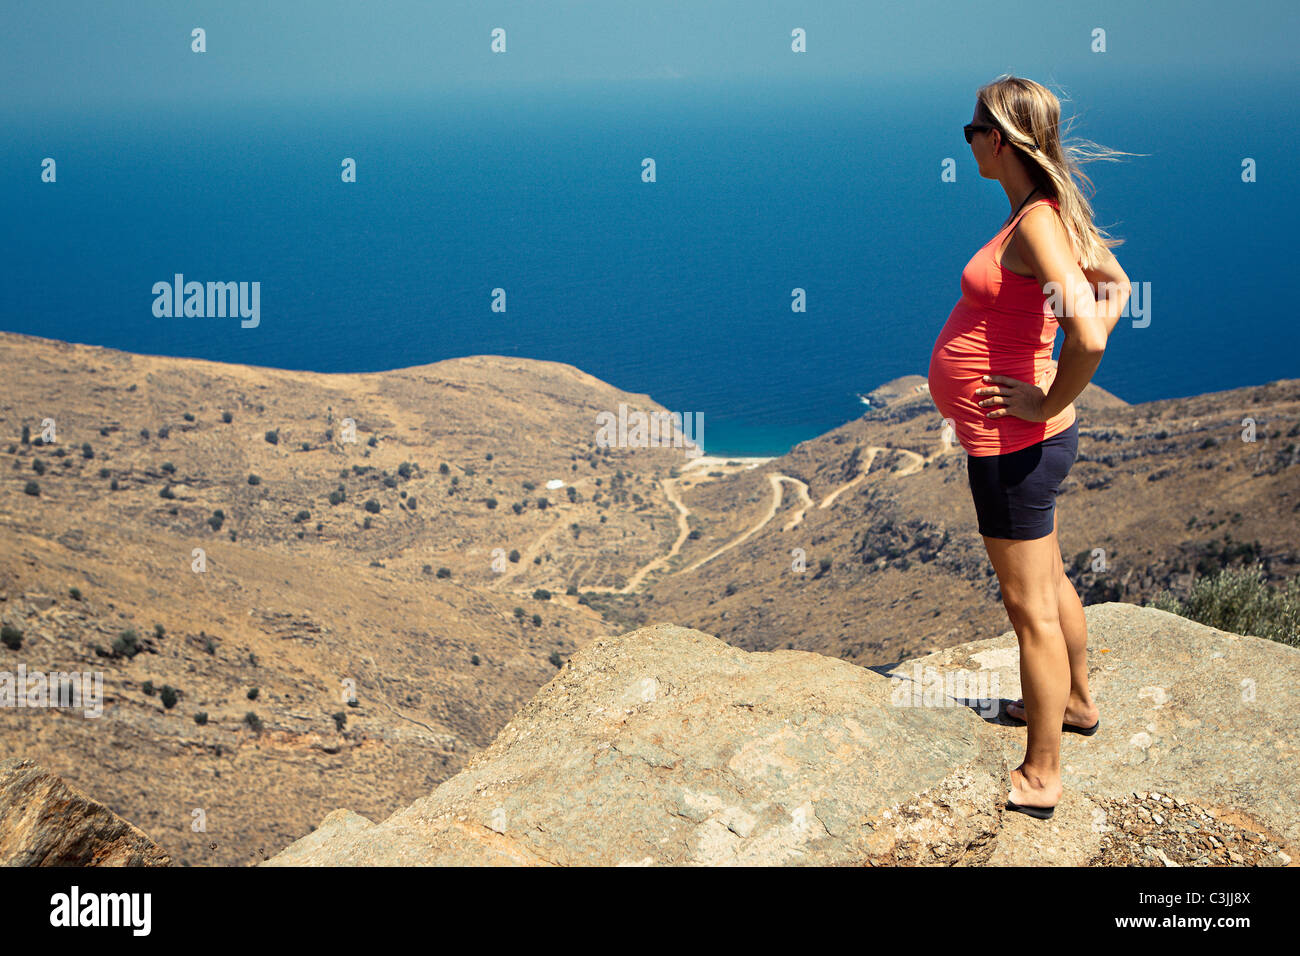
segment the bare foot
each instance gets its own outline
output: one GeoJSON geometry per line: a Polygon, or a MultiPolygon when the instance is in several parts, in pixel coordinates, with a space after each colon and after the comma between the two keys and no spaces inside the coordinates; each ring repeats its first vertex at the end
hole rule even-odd
{"type": "Polygon", "coordinates": [[[1053,779],[1034,774],[1029,776],[1024,775],[1023,764],[1010,772],[1011,788],[1008,799],[1017,804],[1025,806],[1048,808],[1056,806],[1059,802],[1063,793],[1063,788],[1059,774],[1053,779]]]}
{"type": "MultiPolygon", "coordinates": [[[[1099,710],[1095,704],[1086,706],[1077,701],[1071,700],[1066,707],[1063,723],[1086,729],[1095,726],[1099,719],[1099,710]]],[[[1007,705],[1006,713],[1013,718],[1022,721],[1027,720],[1022,699],[1007,705]]]]}

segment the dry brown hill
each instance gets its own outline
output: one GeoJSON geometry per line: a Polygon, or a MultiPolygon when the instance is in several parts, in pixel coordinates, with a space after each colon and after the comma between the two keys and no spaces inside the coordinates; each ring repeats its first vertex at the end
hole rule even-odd
{"type": "MultiPolygon", "coordinates": [[[[379,820],[456,774],[579,647],[648,622],[667,621],[702,629],[749,650],[794,646],[870,665],[1001,633],[1006,621],[973,522],[959,451],[943,451],[934,406],[905,379],[880,392],[869,414],[755,468],[690,460],[680,449],[596,448],[596,412],[663,408],[562,364],[483,355],[377,374],[325,375],[142,355],[0,333],[0,619],[22,633],[18,648],[0,647],[0,670],[102,671],[106,698],[103,717],[20,707],[0,713],[0,756],[31,757],[153,835],[180,864],[247,863],[274,852],[340,804],[379,820]],[[43,419],[54,419],[56,442],[39,445],[43,419]],[[807,571],[790,571],[793,548],[807,553],[807,571]],[[343,441],[346,418],[356,421],[356,443],[343,441]]],[[[1277,578],[1295,573],[1298,494],[1296,444],[1300,383],[1290,382],[1131,407],[1091,387],[1081,398],[1081,457],[1060,505],[1065,554],[1105,548],[1108,571],[1077,576],[1093,600],[1139,600],[1162,583],[1184,584],[1194,568],[1260,555],[1277,578]],[[1257,443],[1241,442],[1241,417],[1257,419],[1257,443]]]]}

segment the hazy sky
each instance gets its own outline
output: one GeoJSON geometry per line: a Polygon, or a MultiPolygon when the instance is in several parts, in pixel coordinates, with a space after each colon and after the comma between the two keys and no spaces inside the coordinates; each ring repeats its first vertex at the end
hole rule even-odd
{"type": "Polygon", "coordinates": [[[1081,4],[1019,0],[985,3],[946,0],[783,2],[779,0],[354,0],[6,0],[0,39],[0,108],[22,112],[79,103],[90,108],[137,103],[338,97],[392,93],[428,95],[468,88],[587,80],[765,78],[822,82],[897,76],[927,80],[948,77],[971,86],[1010,71],[1050,84],[1103,74],[1119,79],[1285,74],[1294,78],[1300,15],[1297,0],[1106,0],[1081,4]],[[507,53],[490,53],[490,32],[498,26],[507,30],[507,53]],[[207,31],[207,53],[190,52],[190,30],[197,26],[207,31]],[[806,29],[808,53],[791,53],[791,29],[806,29]],[[1105,28],[1108,53],[1090,52],[1091,30],[1105,28]]]}

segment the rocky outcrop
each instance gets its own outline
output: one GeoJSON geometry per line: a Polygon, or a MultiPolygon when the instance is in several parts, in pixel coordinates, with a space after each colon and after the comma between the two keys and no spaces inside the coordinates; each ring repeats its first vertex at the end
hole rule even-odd
{"type": "Polygon", "coordinates": [[[1003,704],[1019,696],[1015,633],[947,650],[879,673],[801,650],[747,653],[701,632],[666,623],[587,645],[514,717],[488,748],[431,794],[378,824],[344,810],[262,865],[505,864],[509,865],[806,864],[1102,864],[1115,861],[1116,834],[1130,851],[1136,830],[1166,799],[1179,815],[1181,834],[1139,861],[1158,865],[1197,861],[1230,840],[1238,861],[1286,865],[1300,839],[1300,790],[1293,772],[1297,735],[1290,718],[1291,688],[1300,677],[1300,653],[1273,642],[1227,634],[1154,609],[1111,603],[1088,608],[1095,692],[1103,715],[1102,731],[1089,739],[1068,734],[1062,744],[1066,795],[1051,822],[1004,812],[1008,772],[1023,756],[1024,729],[998,723],[1003,704]]]}
{"type": "Polygon", "coordinates": [[[141,831],[98,802],[87,798],[32,761],[10,757],[0,762],[0,866],[170,866],[169,855],[141,831]]]}

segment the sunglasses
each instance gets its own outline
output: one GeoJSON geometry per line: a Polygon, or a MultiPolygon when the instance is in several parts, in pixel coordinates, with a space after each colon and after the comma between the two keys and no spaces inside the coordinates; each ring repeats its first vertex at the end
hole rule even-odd
{"type": "Polygon", "coordinates": [[[966,124],[963,128],[965,139],[968,145],[972,143],[973,135],[977,132],[989,131],[997,128],[996,127],[984,124],[973,124],[966,124]]]}

